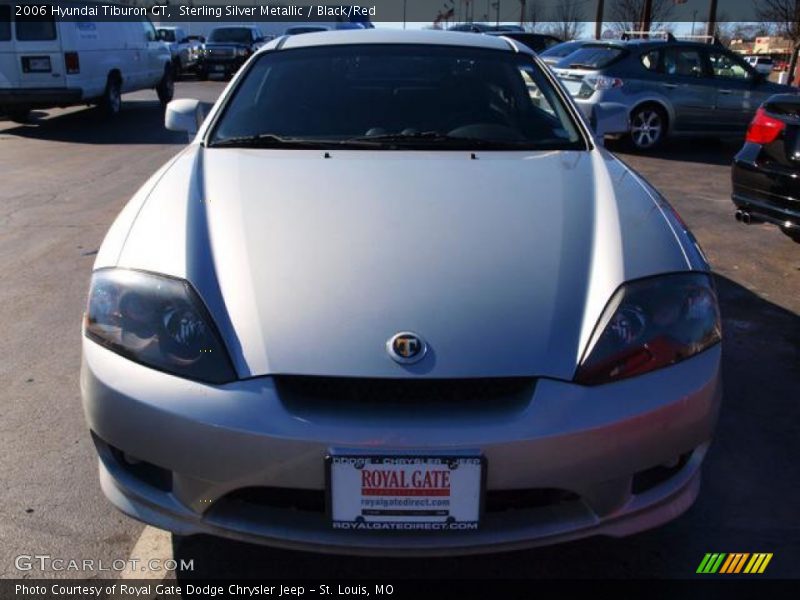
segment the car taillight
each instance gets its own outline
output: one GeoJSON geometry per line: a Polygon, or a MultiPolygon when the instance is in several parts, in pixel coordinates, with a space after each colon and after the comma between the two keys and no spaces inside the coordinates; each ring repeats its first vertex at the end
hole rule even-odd
{"type": "Polygon", "coordinates": [[[80,67],[79,56],[77,52],[66,52],[64,56],[65,58],[65,66],[67,74],[78,74],[80,71],[80,67]]]}
{"type": "Polygon", "coordinates": [[[600,75],[596,76],[586,76],[583,80],[578,96],[582,98],[588,98],[596,91],[614,89],[622,87],[624,83],[623,79],[600,75]]]}
{"type": "Polygon", "coordinates": [[[756,113],[755,117],[749,125],[745,141],[760,144],[767,144],[775,141],[786,126],[784,122],[768,115],[763,108],[759,108],[756,113]]]}

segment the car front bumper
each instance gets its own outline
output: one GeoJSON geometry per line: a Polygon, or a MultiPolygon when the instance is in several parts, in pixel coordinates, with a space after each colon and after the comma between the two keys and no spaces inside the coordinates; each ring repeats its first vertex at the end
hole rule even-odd
{"type": "Polygon", "coordinates": [[[229,58],[221,57],[210,57],[206,56],[198,60],[195,68],[211,73],[235,73],[246,61],[248,57],[233,57],[229,58]]]}
{"type": "Polygon", "coordinates": [[[144,522],[184,535],[205,533],[288,548],[346,554],[421,555],[467,554],[524,548],[601,534],[619,537],[657,526],[678,516],[691,505],[699,490],[700,466],[711,439],[721,400],[719,345],[675,366],[617,383],[593,387],[546,379],[538,379],[529,397],[509,405],[487,403],[485,409],[452,407],[445,413],[388,409],[352,410],[345,406],[305,406],[278,396],[272,377],[255,378],[218,387],[195,383],[138,365],[85,339],[81,384],[85,413],[99,452],[101,485],[108,498],[125,513],[144,522]],[[345,531],[332,529],[324,510],[291,508],[280,502],[255,505],[229,501],[239,489],[268,488],[322,496],[325,489],[325,458],[332,450],[345,448],[384,454],[396,452],[424,454],[481,453],[487,461],[486,494],[525,495],[532,490],[561,490],[546,501],[485,512],[479,530],[430,533],[345,531]],[[170,475],[170,485],[161,485],[123,459],[122,453],[170,475]]]}

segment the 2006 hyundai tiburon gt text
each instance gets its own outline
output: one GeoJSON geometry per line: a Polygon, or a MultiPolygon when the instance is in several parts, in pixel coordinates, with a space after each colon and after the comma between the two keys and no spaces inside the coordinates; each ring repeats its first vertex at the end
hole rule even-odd
{"type": "Polygon", "coordinates": [[[252,56],[207,115],[197,101],[177,100],[167,109],[167,126],[196,134],[192,143],[153,176],[117,217],[96,259],[84,325],[82,387],[86,416],[99,454],[101,487],[117,508],[138,519],[181,534],[208,533],[279,546],[341,553],[432,554],[484,552],[524,547],[598,534],[622,536],[664,523],[687,509],[698,494],[701,463],[712,435],[720,402],[720,316],[709,267],[690,233],[657,191],[599,146],[561,87],[530,50],[508,39],[470,34],[365,30],[313,34],[277,39],[252,56]]]}

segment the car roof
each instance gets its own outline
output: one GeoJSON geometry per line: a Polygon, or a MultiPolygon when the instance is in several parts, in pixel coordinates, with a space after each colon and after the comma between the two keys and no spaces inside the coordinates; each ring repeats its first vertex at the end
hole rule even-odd
{"type": "Polygon", "coordinates": [[[716,44],[682,40],[678,39],[672,40],[660,40],[638,39],[627,40],[611,39],[609,40],[589,40],[584,43],[588,46],[602,46],[623,48],[636,49],[645,49],[652,48],[654,49],[667,46],[674,47],[701,48],[712,48],[719,49],[723,47],[716,44]]]}
{"type": "Polygon", "coordinates": [[[361,44],[410,44],[456,46],[512,51],[528,51],[515,45],[507,38],[500,36],[479,35],[469,32],[449,32],[430,30],[407,31],[384,29],[365,29],[351,30],[341,30],[309,33],[304,35],[278,39],[263,47],[260,52],[278,49],[290,49],[319,46],[361,44]]]}
{"type": "Polygon", "coordinates": [[[487,35],[498,37],[506,36],[510,37],[517,36],[533,36],[542,38],[544,37],[558,39],[556,36],[550,34],[534,32],[512,31],[487,31],[482,34],[487,35]]]}
{"type": "Polygon", "coordinates": [[[258,26],[249,24],[245,24],[239,25],[233,23],[228,25],[223,25],[217,26],[212,28],[211,31],[222,29],[258,29],[258,26]]]}

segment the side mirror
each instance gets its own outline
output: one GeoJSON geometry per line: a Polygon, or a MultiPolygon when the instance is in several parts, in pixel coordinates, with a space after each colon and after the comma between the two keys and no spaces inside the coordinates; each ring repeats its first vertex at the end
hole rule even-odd
{"type": "Polygon", "coordinates": [[[167,130],[175,131],[186,132],[190,140],[195,136],[210,110],[213,104],[200,101],[196,99],[178,99],[170,102],[167,106],[165,114],[165,126],[167,130]]]}

